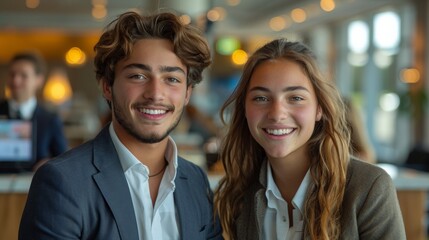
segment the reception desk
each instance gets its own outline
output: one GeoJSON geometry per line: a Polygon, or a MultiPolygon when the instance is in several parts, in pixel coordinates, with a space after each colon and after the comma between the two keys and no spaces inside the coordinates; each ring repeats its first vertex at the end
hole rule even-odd
{"type": "Polygon", "coordinates": [[[11,240],[17,239],[19,224],[21,217],[22,212],[24,208],[27,197],[27,193],[31,182],[32,176],[31,174],[10,174],[4,175],[0,175],[0,239],[11,240]]]}
{"type": "Polygon", "coordinates": [[[412,240],[427,240],[427,226],[426,219],[428,212],[427,205],[428,201],[427,198],[429,191],[429,174],[410,169],[401,169],[388,165],[384,165],[380,164],[380,167],[384,168],[391,176],[396,188],[399,202],[404,221],[407,239],[412,240]]]}
{"type": "MultiPolygon", "coordinates": [[[[403,169],[388,165],[381,165],[379,166],[383,168],[391,175],[396,187],[399,201],[405,224],[407,239],[414,240],[426,240],[426,203],[429,190],[429,174],[409,169],[403,169]]],[[[25,203],[32,176],[31,174],[4,174],[0,176],[0,239],[8,239],[12,240],[17,239],[17,235],[21,216],[25,203]]],[[[222,175],[215,173],[209,173],[210,186],[214,189],[222,175]]]]}

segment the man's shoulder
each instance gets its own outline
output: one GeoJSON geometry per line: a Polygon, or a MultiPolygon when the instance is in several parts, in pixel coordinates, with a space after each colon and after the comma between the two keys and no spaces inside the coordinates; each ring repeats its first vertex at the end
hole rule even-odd
{"type": "Polygon", "coordinates": [[[92,164],[93,160],[96,158],[104,160],[108,160],[109,158],[113,158],[117,157],[111,154],[115,152],[113,143],[111,142],[109,134],[107,128],[103,128],[94,138],[71,149],[49,161],[53,164],[60,165],[64,165],[66,168],[70,165],[85,165],[92,164]]]}
{"type": "Polygon", "coordinates": [[[34,116],[39,117],[54,118],[58,116],[58,114],[56,110],[49,108],[43,104],[41,103],[37,103],[35,111],[36,111],[36,115],[34,116]]]}
{"type": "Polygon", "coordinates": [[[83,166],[88,164],[92,164],[93,154],[93,147],[92,140],[73,148],[58,156],[50,160],[47,164],[49,164],[57,168],[72,169],[77,166],[83,166]]]}
{"type": "Polygon", "coordinates": [[[179,156],[178,159],[178,166],[181,168],[194,171],[199,171],[197,172],[203,171],[201,167],[198,165],[184,158],[179,156]]]}
{"type": "Polygon", "coordinates": [[[178,159],[178,173],[182,175],[188,176],[188,179],[199,182],[203,181],[201,180],[207,178],[207,174],[205,172],[202,168],[202,167],[190,161],[179,156],[178,159]]]}

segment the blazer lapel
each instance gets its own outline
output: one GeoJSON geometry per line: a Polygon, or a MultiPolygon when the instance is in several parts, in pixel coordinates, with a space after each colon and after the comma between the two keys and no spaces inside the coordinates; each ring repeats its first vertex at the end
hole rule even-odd
{"type": "Polygon", "coordinates": [[[199,211],[194,208],[198,208],[198,204],[194,202],[193,194],[189,185],[188,179],[184,171],[179,163],[177,176],[175,182],[176,187],[174,193],[175,204],[179,219],[180,239],[195,239],[195,234],[199,233],[200,229],[200,222],[198,222],[198,218],[200,220],[199,211]]]}
{"type": "Polygon", "coordinates": [[[31,119],[31,120],[35,121],[34,120],[39,118],[40,110],[39,104],[37,104],[33,112],[31,119]]]}
{"type": "Polygon", "coordinates": [[[94,142],[94,164],[99,171],[99,173],[95,174],[93,177],[111,210],[117,224],[122,239],[138,239],[138,230],[132,201],[127,182],[124,175],[121,165],[108,131],[108,127],[105,127],[102,131],[96,138],[94,142]]]}

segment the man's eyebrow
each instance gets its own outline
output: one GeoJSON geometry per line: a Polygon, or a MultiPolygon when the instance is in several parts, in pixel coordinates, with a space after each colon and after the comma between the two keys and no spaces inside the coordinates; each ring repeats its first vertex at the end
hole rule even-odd
{"type": "Polygon", "coordinates": [[[129,64],[123,67],[125,68],[122,69],[137,68],[142,70],[151,71],[152,71],[152,68],[149,66],[145,64],[134,63],[130,63],[132,64],[129,64]]]}
{"type": "MultiPolygon", "coordinates": [[[[185,70],[182,69],[182,68],[174,66],[161,66],[160,69],[161,72],[179,72],[186,76],[185,70]]],[[[124,65],[124,69],[135,68],[136,68],[147,71],[152,71],[152,67],[149,66],[145,64],[133,63],[132,63],[125,66],[124,65]]]]}
{"type": "MultiPolygon", "coordinates": [[[[282,89],[283,92],[288,92],[292,91],[303,90],[308,92],[310,91],[306,88],[302,86],[290,86],[282,89]]],[[[270,90],[268,88],[260,86],[256,86],[249,89],[249,92],[255,91],[270,92],[270,90]]]]}
{"type": "Polygon", "coordinates": [[[174,66],[161,66],[160,71],[163,72],[179,72],[186,76],[185,70],[182,69],[182,68],[174,66]]]}

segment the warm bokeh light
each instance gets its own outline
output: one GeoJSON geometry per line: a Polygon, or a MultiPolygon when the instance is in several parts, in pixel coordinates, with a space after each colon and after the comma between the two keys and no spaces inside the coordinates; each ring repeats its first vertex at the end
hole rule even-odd
{"type": "Polygon", "coordinates": [[[419,70],[418,70],[414,68],[406,68],[402,70],[401,71],[401,80],[406,83],[417,83],[420,79],[420,74],[419,70]]]}
{"type": "Polygon", "coordinates": [[[100,35],[100,31],[89,31],[78,34],[74,32],[67,32],[61,29],[49,30],[42,29],[40,30],[19,31],[17,30],[1,32],[0,41],[0,46],[8,46],[2,48],[0,56],[0,64],[7,64],[14,55],[19,52],[35,51],[40,53],[48,62],[53,60],[56,61],[64,59],[65,53],[78,42],[80,48],[87,54],[87,59],[93,58],[95,54],[93,50],[94,45],[98,42],[100,35]]]}
{"type": "Polygon", "coordinates": [[[33,9],[38,7],[40,3],[40,1],[38,0],[26,0],[25,3],[27,8],[29,8],[33,9]]]}
{"type": "Polygon", "coordinates": [[[70,65],[81,65],[85,63],[86,59],[86,55],[80,48],[76,47],[73,47],[69,50],[68,50],[65,56],[65,58],[66,62],[70,65]]]}
{"type": "Polygon", "coordinates": [[[232,55],[232,59],[233,63],[237,65],[241,65],[245,64],[248,58],[248,54],[243,50],[241,49],[237,49],[239,50],[235,50],[232,55]]]}
{"type": "Polygon", "coordinates": [[[228,5],[233,6],[238,6],[236,5],[240,4],[240,0],[227,0],[228,5]]]}
{"type": "Polygon", "coordinates": [[[216,7],[208,11],[207,15],[207,19],[208,19],[213,22],[220,21],[224,19],[226,15],[226,12],[224,8],[220,7],[216,7]]]}
{"type": "Polygon", "coordinates": [[[209,10],[207,14],[207,17],[210,21],[215,22],[220,20],[220,15],[217,11],[213,10],[209,10]]]}
{"type": "Polygon", "coordinates": [[[10,90],[6,85],[5,87],[4,91],[5,89],[4,95],[5,93],[5,98],[9,99],[11,96],[11,91],[10,90]]]}
{"type": "Polygon", "coordinates": [[[297,9],[292,10],[291,15],[292,20],[298,23],[301,23],[305,21],[307,17],[306,13],[303,9],[299,8],[295,8],[297,9]]]}
{"type": "Polygon", "coordinates": [[[180,16],[180,21],[183,23],[181,24],[187,25],[191,23],[191,17],[188,15],[185,14],[180,16]]]}
{"type": "Polygon", "coordinates": [[[279,16],[278,17],[274,17],[270,20],[269,25],[272,30],[276,31],[280,31],[286,28],[286,21],[283,17],[279,16]]]}
{"type": "Polygon", "coordinates": [[[92,0],[92,4],[93,6],[98,5],[106,5],[107,4],[107,0],[92,0]]]}
{"type": "Polygon", "coordinates": [[[68,100],[72,97],[72,91],[67,75],[64,70],[56,69],[50,75],[43,90],[43,95],[46,100],[58,105],[60,105],[68,100]]]}
{"type": "Polygon", "coordinates": [[[334,0],[321,0],[320,2],[320,6],[324,11],[329,12],[333,11],[334,10],[336,6],[334,0]]]}
{"type": "Polygon", "coordinates": [[[100,20],[104,19],[107,15],[107,10],[105,5],[100,4],[98,5],[94,5],[92,9],[92,15],[94,19],[100,20]]]}

